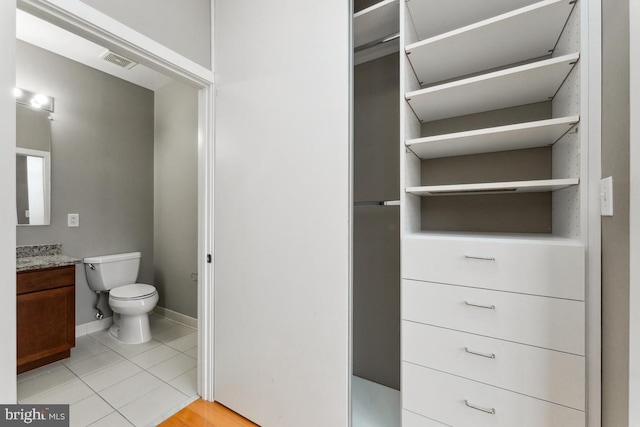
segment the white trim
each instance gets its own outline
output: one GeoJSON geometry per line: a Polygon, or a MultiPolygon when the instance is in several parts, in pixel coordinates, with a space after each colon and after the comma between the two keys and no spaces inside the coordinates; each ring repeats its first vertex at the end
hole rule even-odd
{"type": "Polygon", "coordinates": [[[197,318],[191,317],[175,311],[160,306],[156,306],[153,311],[156,314],[183,325],[192,328],[197,329],[198,322],[197,318]]]}
{"type": "Polygon", "coordinates": [[[582,48],[581,60],[582,66],[581,73],[581,93],[586,95],[581,97],[583,117],[586,117],[586,137],[588,138],[587,159],[582,162],[582,175],[587,178],[587,197],[582,197],[582,212],[587,212],[586,221],[582,221],[582,236],[587,248],[586,292],[586,329],[587,427],[601,427],[601,349],[602,345],[601,334],[601,229],[600,206],[601,149],[601,0],[589,0],[580,5],[584,8],[581,19],[581,40],[586,46],[582,48]]]}
{"type": "Polygon", "coordinates": [[[213,83],[213,72],[186,58],[91,7],[77,0],[18,0],[18,8],[71,32],[147,66],[152,69],[189,84],[200,88],[213,83]]]}
{"type": "Polygon", "coordinates": [[[640,331],[640,266],[637,261],[640,256],[640,204],[640,126],[638,122],[640,115],[640,29],[637,23],[640,18],[640,2],[629,0],[629,22],[630,32],[629,36],[630,72],[630,179],[630,251],[630,255],[629,338],[629,394],[628,399],[629,405],[628,426],[640,425],[640,405],[636,404],[640,401],[640,339],[638,335],[640,331]]]}
{"type": "Polygon", "coordinates": [[[111,326],[113,318],[111,316],[102,319],[90,322],[84,324],[76,325],[76,338],[97,332],[99,331],[108,329],[111,326]]]}
{"type": "Polygon", "coordinates": [[[198,236],[198,340],[199,344],[198,371],[198,389],[202,399],[213,401],[214,377],[214,360],[213,311],[214,277],[212,264],[206,264],[206,254],[213,254],[213,225],[214,111],[214,75],[212,71],[201,66],[77,0],[18,0],[18,8],[125,56],[193,87],[199,89],[198,116],[198,163],[198,236]]]}

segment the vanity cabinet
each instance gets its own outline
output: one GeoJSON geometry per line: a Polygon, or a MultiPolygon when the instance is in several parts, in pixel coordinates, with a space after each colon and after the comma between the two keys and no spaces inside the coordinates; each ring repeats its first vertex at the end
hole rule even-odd
{"type": "Polygon", "coordinates": [[[75,346],[75,265],[42,269],[17,273],[17,372],[21,373],[70,356],[70,349],[75,346]]]}

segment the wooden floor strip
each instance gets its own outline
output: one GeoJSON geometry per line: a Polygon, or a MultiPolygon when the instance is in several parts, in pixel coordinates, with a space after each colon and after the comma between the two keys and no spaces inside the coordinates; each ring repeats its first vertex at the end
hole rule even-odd
{"type": "Polygon", "coordinates": [[[237,414],[224,406],[216,402],[208,402],[198,399],[159,425],[161,427],[259,427],[258,425],[237,414]]]}

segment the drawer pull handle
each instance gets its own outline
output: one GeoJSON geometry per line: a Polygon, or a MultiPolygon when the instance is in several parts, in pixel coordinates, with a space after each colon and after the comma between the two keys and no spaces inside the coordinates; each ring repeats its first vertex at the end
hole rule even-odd
{"type": "Polygon", "coordinates": [[[497,356],[493,353],[486,353],[478,352],[471,350],[467,347],[465,347],[465,351],[470,354],[471,354],[488,358],[495,359],[496,357],[497,356]]]}
{"type": "Polygon", "coordinates": [[[476,307],[481,308],[494,310],[496,309],[495,305],[487,305],[471,303],[467,301],[464,301],[464,303],[468,306],[476,307]]]}
{"type": "Polygon", "coordinates": [[[495,261],[497,259],[494,257],[483,257],[466,255],[465,256],[466,259],[481,260],[491,261],[495,261]]]}
{"type": "Polygon", "coordinates": [[[469,401],[465,399],[465,405],[470,408],[487,413],[492,415],[496,413],[495,409],[493,408],[488,408],[490,409],[485,408],[469,403],[469,401]]]}

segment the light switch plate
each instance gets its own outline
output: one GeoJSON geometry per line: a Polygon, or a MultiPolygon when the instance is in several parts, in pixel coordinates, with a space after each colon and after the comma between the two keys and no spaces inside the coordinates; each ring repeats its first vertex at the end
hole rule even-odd
{"type": "Polygon", "coordinates": [[[613,216],[613,193],[612,176],[605,178],[601,179],[600,188],[601,215],[602,216],[613,216]]]}
{"type": "Polygon", "coordinates": [[[75,213],[73,214],[68,214],[68,227],[79,227],[79,214],[75,213]]]}

